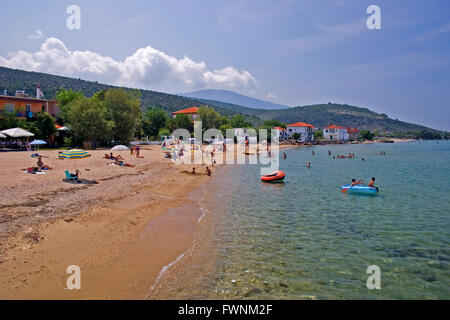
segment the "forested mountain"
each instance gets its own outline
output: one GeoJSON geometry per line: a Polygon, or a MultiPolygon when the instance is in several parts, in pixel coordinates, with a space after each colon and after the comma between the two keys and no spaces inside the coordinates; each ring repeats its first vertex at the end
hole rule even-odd
{"type": "MultiPolygon", "coordinates": [[[[185,97],[148,90],[137,89],[141,94],[141,105],[143,109],[153,106],[161,107],[169,113],[181,109],[193,106],[209,105],[223,115],[230,116],[237,113],[244,114],[249,122],[255,125],[261,124],[264,120],[273,119],[288,123],[301,121],[309,123],[319,128],[327,126],[331,123],[351,127],[374,130],[406,132],[410,131],[431,130],[423,126],[392,119],[383,114],[379,114],[368,109],[344,104],[335,104],[331,103],[270,110],[250,108],[220,101],[185,97]]],[[[6,89],[9,95],[13,95],[16,90],[23,90],[31,96],[36,96],[36,83],[39,83],[47,99],[52,99],[59,88],[78,90],[82,91],[86,96],[90,96],[102,89],[116,88],[118,87],[90,81],[46,74],[44,73],[31,72],[0,67],[0,95],[6,89]]]]}

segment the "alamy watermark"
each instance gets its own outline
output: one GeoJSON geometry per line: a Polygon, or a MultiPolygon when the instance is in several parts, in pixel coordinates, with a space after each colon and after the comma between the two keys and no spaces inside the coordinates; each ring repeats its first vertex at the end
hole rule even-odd
{"type": "Polygon", "coordinates": [[[371,290],[374,289],[381,289],[381,271],[379,266],[375,265],[371,265],[367,268],[366,273],[371,274],[367,279],[366,284],[367,288],[371,290]]]}
{"type": "Polygon", "coordinates": [[[81,270],[79,266],[75,265],[71,265],[67,267],[66,272],[66,273],[71,275],[66,279],[66,289],[73,290],[75,289],[80,290],[81,288],[81,270]]]}
{"type": "Polygon", "coordinates": [[[66,27],[71,30],[80,29],[81,29],[81,10],[79,6],[77,5],[69,5],[66,10],[66,13],[70,15],[67,19],[66,22],[66,27]]]}
{"type": "Polygon", "coordinates": [[[366,25],[369,30],[380,29],[381,29],[381,10],[379,6],[377,5],[369,5],[366,10],[367,15],[368,14],[372,14],[367,18],[366,23],[366,25]]]}
{"type": "Polygon", "coordinates": [[[202,121],[194,121],[194,134],[191,138],[191,133],[185,129],[177,129],[173,131],[172,135],[174,139],[173,144],[173,154],[172,161],[177,164],[209,164],[213,165],[218,164],[259,164],[261,175],[269,174],[279,169],[279,139],[277,130],[271,130],[269,138],[267,129],[259,129],[257,133],[256,129],[226,129],[225,137],[221,130],[213,128],[202,131],[202,121]],[[211,144],[205,145],[204,146],[204,140],[211,144]]]}

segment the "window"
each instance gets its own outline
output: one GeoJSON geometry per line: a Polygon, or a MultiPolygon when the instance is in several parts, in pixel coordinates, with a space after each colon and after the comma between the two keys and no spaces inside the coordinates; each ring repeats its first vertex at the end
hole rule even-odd
{"type": "Polygon", "coordinates": [[[15,107],[13,103],[6,103],[5,106],[5,111],[8,113],[13,113],[15,111],[15,107]]]}
{"type": "Polygon", "coordinates": [[[42,112],[43,112],[47,111],[45,109],[45,105],[42,105],[42,112]]]}
{"type": "Polygon", "coordinates": [[[28,104],[25,106],[25,110],[27,113],[31,111],[31,106],[32,105],[28,104]]]}

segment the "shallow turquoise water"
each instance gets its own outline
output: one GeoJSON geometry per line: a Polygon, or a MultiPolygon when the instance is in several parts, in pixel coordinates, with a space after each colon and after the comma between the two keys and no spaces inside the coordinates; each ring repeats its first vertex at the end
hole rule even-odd
{"type": "Polygon", "coordinates": [[[280,160],[280,167],[286,174],[285,184],[266,184],[259,181],[260,172],[258,165],[240,165],[228,171],[214,197],[214,202],[210,204],[213,217],[215,254],[218,262],[214,277],[206,281],[197,298],[253,298],[286,299],[316,298],[321,299],[450,299],[450,248],[449,243],[450,221],[450,143],[441,141],[386,144],[319,146],[285,150],[288,160],[280,160]],[[378,196],[366,196],[342,193],[338,186],[350,183],[351,178],[363,178],[366,184],[372,176],[376,176],[376,185],[381,189],[378,196]],[[366,286],[367,275],[366,270],[369,265],[378,265],[381,270],[381,290],[369,290],[366,286]],[[355,159],[332,159],[328,154],[329,149],[333,155],[355,153],[355,159]],[[379,156],[380,150],[385,150],[386,156],[379,156]],[[311,161],[311,169],[306,168],[307,161],[311,161]]]}

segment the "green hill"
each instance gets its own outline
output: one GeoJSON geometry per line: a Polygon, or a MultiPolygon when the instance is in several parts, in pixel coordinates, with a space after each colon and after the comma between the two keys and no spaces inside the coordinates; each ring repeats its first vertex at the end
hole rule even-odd
{"type": "MultiPolygon", "coordinates": [[[[392,119],[383,114],[379,114],[366,108],[339,104],[322,104],[274,110],[256,109],[213,100],[197,99],[190,98],[148,90],[137,89],[141,94],[141,105],[143,109],[153,106],[161,107],[169,113],[181,109],[202,104],[211,106],[223,115],[230,116],[237,113],[245,114],[247,120],[255,125],[261,124],[263,120],[273,119],[288,123],[301,121],[310,123],[317,127],[325,127],[331,123],[351,127],[357,127],[363,129],[404,132],[426,130],[438,131],[423,126],[392,119]]],[[[118,87],[95,82],[59,76],[0,67],[0,95],[6,89],[11,96],[17,90],[23,90],[31,96],[35,96],[35,83],[39,83],[46,98],[52,99],[59,88],[64,88],[82,91],[87,96],[91,96],[100,90],[118,87]]]]}

